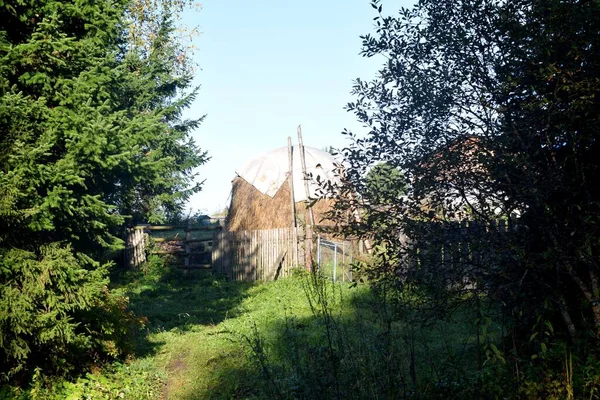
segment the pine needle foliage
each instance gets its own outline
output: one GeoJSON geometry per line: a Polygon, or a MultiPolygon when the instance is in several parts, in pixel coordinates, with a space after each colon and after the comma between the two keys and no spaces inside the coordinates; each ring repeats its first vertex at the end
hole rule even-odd
{"type": "Polygon", "coordinates": [[[163,220],[180,211],[188,197],[200,188],[193,171],[208,159],[189,136],[202,120],[182,120],[182,111],[191,104],[197,92],[190,86],[192,77],[176,67],[177,45],[173,40],[174,29],[167,7],[148,53],[127,42],[128,0],[92,1],[23,0],[0,2],[0,181],[0,380],[24,381],[39,367],[45,373],[69,374],[77,367],[128,352],[126,338],[142,322],[128,312],[126,299],[109,292],[107,273],[113,255],[123,247],[121,232],[126,222],[163,220]]]}

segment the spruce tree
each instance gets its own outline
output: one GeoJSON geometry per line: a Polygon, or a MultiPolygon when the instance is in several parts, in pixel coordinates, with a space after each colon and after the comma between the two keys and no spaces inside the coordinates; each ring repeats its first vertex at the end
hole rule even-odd
{"type": "Polygon", "coordinates": [[[172,40],[172,25],[166,13],[149,51],[142,52],[128,42],[126,24],[128,1],[79,1],[31,0],[1,3],[0,13],[0,373],[3,380],[25,379],[36,366],[47,372],[69,373],[74,364],[104,356],[117,356],[123,349],[123,331],[136,325],[136,319],[126,309],[126,301],[108,291],[107,269],[111,264],[108,256],[123,247],[119,234],[125,222],[133,219],[159,220],[179,211],[189,195],[198,189],[192,170],[207,160],[188,135],[200,121],[181,121],[181,112],[193,100],[195,93],[181,95],[190,86],[191,76],[176,69],[177,46],[172,40]]]}

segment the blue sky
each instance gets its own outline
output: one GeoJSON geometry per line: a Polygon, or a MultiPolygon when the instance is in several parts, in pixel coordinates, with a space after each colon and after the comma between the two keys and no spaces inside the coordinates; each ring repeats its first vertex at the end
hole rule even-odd
{"type": "MultiPolygon", "coordinates": [[[[345,128],[358,132],[363,130],[353,115],[342,108],[353,99],[350,93],[354,78],[368,79],[374,77],[383,59],[367,59],[360,56],[361,42],[359,36],[374,31],[372,18],[376,15],[368,0],[291,1],[287,0],[203,0],[201,11],[187,14],[183,21],[188,25],[198,25],[202,34],[193,41],[197,48],[195,58],[199,68],[196,74],[196,83],[201,85],[199,96],[185,116],[192,117],[207,114],[206,121],[192,135],[202,149],[207,151],[212,159],[200,168],[200,180],[206,179],[203,190],[190,200],[188,208],[212,213],[227,206],[231,182],[235,175],[235,170],[247,161],[286,144],[289,135],[296,144],[296,127],[301,123],[305,145],[320,148],[329,146],[342,147],[347,143],[340,132],[345,128]]],[[[410,0],[389,0],[383,2],[384,12],[394,13],[402,6],[410,6],[410,0]]]]}

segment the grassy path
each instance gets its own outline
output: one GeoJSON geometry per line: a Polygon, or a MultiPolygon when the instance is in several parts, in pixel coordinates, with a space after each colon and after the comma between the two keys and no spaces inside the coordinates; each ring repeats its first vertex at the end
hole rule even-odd
{"type": "MultiPolygon", "coordinates": [[[[203,271],[185,277],[156,272],[147,276],[138,275],[120,289],[129,294],[131,307],[135,312],[148,318],[148,334],[140,345],[140,353],[130,367],[147,371],[143,375],[143,386],[154,385],[155,389],[143,396],[165,399],[199,399],[252,398],[256,393],[255,385],[259,372],[246,356],[245,338],[249,338],[255,326],[266,326],[280,319],[285,311],[295,315],[308,315],[310,310],[297,280],[290,280],[257,285],[237,282],[227,282],[203,271]]],[[[129,397],[134,398],[140,394],[133,390],[129,397]]]]}
{"type": "Polygon", "coordinates": [[[458,376],[465,380],[475,376],[462,367],[473,364],[472,340],[464,341],[468,315],[454,322],[443,321],[420,328],[400,319],[386,321],[387,307],[376,301],[369,288],[363,284],[351,289],[348,284],[314,284],[306,276],[259,284],[226,281],[202,270],[185,277],[154,259],[146,274],[139,272],[119,277],[117,289],[129,296],[133,311],[148,318],[146,329],[139,337],[136,357],[128,362],[109,365],[72,383],[57,384],[44,399],[162,399],[166,400],[300,398],[399,398],[410,395],[418,374],[421,390],[436,392],[440,376],[458,376]]]}

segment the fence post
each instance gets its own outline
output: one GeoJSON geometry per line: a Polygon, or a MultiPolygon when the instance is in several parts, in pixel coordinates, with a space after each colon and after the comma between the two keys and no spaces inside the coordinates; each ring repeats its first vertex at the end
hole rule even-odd
{"type": "Polygon", "coordinates": [[[307,172],[305,156],[305,151],[302,138],[301,128],[299,125],[297,129],[298,136],[300,157],[306,198],[305,204],[308,217],[305,223],[305,265],[307,270],[311,271],[313,270],[312,261],[312,245],[313,247],[312,238],[312,232],[314,224],[314,216],[310,201],[309,178],[307,172]]]}
{"type": "Polygon", "coordinates": [[[321,268],[321,239],[320,235],[318,235],[317,242],[317,270],[320,274],[321,268]]]}
{"type": "Polygon", "coordinates": [[[143,229],[139,229],[140,241],[141,246],[140,247],[140,252],[141,250],[140,257],[141,257],[140,261],[141,263],[146,262],[147,258],[146,260],[145,243],[146,245],[144,229],[142,228],[143,229]]]}
{"type": "Polygon", "coordinates": [[[145,245],[143,228],[136,227],[126,228],[126,237],[125,260],[128,268],[135,268],[139,267],[142,263],[146,261],[145,252],[145,245]]]}
{"type": "Polygon", "coordinates": [[[335,282],[337,278],[337,244],[338,243],[334,242],[334,258],[333,277],[333,281],[335,282]]]}
{"type": "Polygon", "coordinates": [[[344,241],[343,240],[341,244],[342,252],[342,265],[341,263],[342,269],[342,281],[345,282],[345,278],[346,262],[346,242],[344,241]]]}
{"type": "Polygon", "coordinates": [[[353,266],[352,268],[354,252],[355,248],[352,242],[350,242],[350,254],[349,271],[348,275],[350,283],[351,282],[353,281],[353,266]]]}
{"type": "Polygon", "coordinates": [[[222,230],[215,230],[213,233],[213,239],[211,253],[211,263],[212,271],[217,274],[221,273],[220,263],[221,253],[222,255],[221,249],[220,238],[219,238],[222,230]]]}

